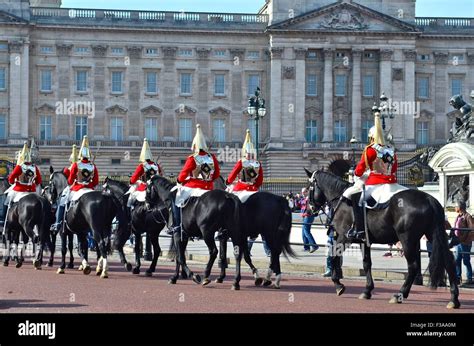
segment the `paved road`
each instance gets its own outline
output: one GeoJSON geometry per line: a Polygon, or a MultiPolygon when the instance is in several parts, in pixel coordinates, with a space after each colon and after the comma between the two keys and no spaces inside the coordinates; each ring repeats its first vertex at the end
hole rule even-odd
{"type": "MultiPolygon", "coordinates": [[[[241,291],[230,290],[233,271],[229,272],[228,280],[223,284],[212,283],[206,287],[202,287],[189,280],[180,280],[177,285],[169,285],[167,281],[171,272],[171,263],[161,262],[156,273],[151,279],[142,275],[138,277],[127,272],[116,262],[111,262],[110,279],[101,279],[92,273],[88,277],[76,270],[68,270],[65,275],[57,275],[54,268],[44,268],[40,271],[35,270],[29,261],[19,270],[13,266],[0,268],[0,313],[32,313],[123,312],[169,313],[200,312],[210,313],[223,312],[237,313],[272,312],[309,312],[313,313],[330,312],[374,312],[395,313],[399,312],[414,313],[474,313],[474,292],[462,289],[460,299],[463,308],[454,312],[445,308],[449,298],[449,291],[445,289],[432,291],[425,287],[414,287],[409,299],[401,305],[389,305],[388,301],[401,285],[377,282],[374,296],[371,301],[362,301],[357,299],[365,283],[359,280],[344,280],[348,291],[342,296],[337,298],[331,281],[323,278],[305,276],[286,276],[282,282],[282,289],[278,290],[254,286],[251,276],[246,271],[241,284],[241,291]]],[[[195,272],[202,273],[202,266],[193,263],[192,267],[195,272]]]]}

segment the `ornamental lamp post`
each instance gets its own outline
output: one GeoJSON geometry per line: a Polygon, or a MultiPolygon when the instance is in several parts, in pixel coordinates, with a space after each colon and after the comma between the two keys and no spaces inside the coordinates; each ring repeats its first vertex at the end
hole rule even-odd
{"type": "Polygon", "coordinates": [[[247,111],[251,119],[254,119],[256,124],[255,128],[256,134],[255,133],[256,149],[256,158],[258,161],[259,147],[259,122],[260,118],[262,118],[266,115],[265,100],[259,96],[261,91],[258,86],[255,92],[255,96],[250,97],[248,103],[248,107],[247,111]]]}
{"type": "Polygon", "coordinates": [[[380,97],[380,103],[377,107],[376,102],[372,108],[372,112],[375,117],[375,113],[379,112],[380,113],[380,117],[382,120],[382,126],[384,133],[386,129],[386,124],[385,119],[387,118],[394,119],[396,110],[394,106],[390,103],[388,97],[382,91],[382,95],[380,97]]]}
{"type": "Polygon", "coordinates": [[[355,158],[355,154],[356,146],[359,142],[357,138],[354,136],[353,136],[350,141],[351,146],[352,150],[352,166],[350,170],[349,169],[349,174],[350,182],[354,182],[354,174],[356,165],[355,158]]]}

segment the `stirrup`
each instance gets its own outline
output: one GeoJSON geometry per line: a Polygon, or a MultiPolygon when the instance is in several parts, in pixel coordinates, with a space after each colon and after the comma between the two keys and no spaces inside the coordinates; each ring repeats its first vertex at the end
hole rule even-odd
{"type": "Polygon", "coordinates": [[[357,231],[355,227],[353,227],[346,233],[346,237],[351,241],[356,242],[363,242],[366,240],[365,237],[365,231],[357,231]]]}

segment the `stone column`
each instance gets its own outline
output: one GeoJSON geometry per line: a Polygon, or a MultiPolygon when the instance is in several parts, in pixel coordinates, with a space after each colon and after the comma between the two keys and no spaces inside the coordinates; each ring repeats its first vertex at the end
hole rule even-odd
{"type": "Polygon", "coordinates": [[[128,55],[130,59],[130,64],[127,68],[129,85],[128,92],[129,96],[128,101],[128,110],[126,117],[128,118],[124,123],[128,123],[128,133],[125,133],[124,139],[135,140],[140,140],[140,136],[145,134],[144,127],[144,119],[141,118],[142,116],[140,109],[140,101],[143,90],[140,86],[140,83],[142,71],[140,61],[142,54],[143,46],[128,46],[127,49],[128,55]]]}
{"type": "Polygon", "coordinates": [[[334,49],[324,49],[324,91],[323,124],[323,142],[331,142],[334,140],[333,135],[334,122],[333,121],[333,102],[334,98],[333,81],[333,61],[334,49]]]}
{"type": "Polygon", "coordinates": [[[448,59],[449,55],[447,51],[437,51],[433,52],[435,63],[435,89],[433,92],[432,98],[434,98],[435,108],[434,124],[429,125],[435,127],[435,142],[440,143],[445,143],[447,136],[446,108],[448,104],[447,100],[451,96],[446,90],[450,88],[448,79],[447,68],[448,59]]]}
{"type": "Polygon", "coordinates": [[[22,112],[23,108],[22,103],[28,105],[29,101],[28,99],[22,99],[23,89],[26,89],[26,95],[28,95],[28,80],[26,80],[26,84],[22,77],[23,66],[26,62],[26,66],[28,69],[28,60],[25,61],[23,42],[19,41],[13,41],[9,43],[10,62],[8,90],[9,96],[9,138],[14,139],[26,139],[29,135],[24,133],[24,125],[22,124],[24,116],[22,112]]]}
{"type": "Polygon", "coordinates": [[[270,83],[271,87],[270,104],[270,136],[272,141],[280,142],[282,134],[281,130],[282,122],[281,96],[282,86],[282,66],[281,59],[284,49],[279,47],[272,47],[270,51],[271,55],[271,78],[270,83]]]}
{"type": "Polygon", "coordinates": [[[88,137],[92,137],[97,140],[104,140],[106,136],[110,138],[109,129],[110,125],[108,122],[109,117],[107,116],[105,111],[106,105],[106,95],[110,94],[110,89],[108,88],[110,80],[105,65],[105,58],[107,51],[107,46],[98,44],[92,46],[92,51],[95,65],[93,69],[93,77],[91,74],[90,78],[94,78],[94,86],[92,98],[95,103],[96,114],[94,119],[87,120],[95,126],[89,126],[88,131],[91,135],[88,137]]]}
{"type": "Polygon", "coordinates": [[[362,114],[361,106],[362,102],[361,97],[362,97],[361,86],[361,58],[363,50],[361,49],[352,49],[353,67],[352,71],[353,73],[352,98],[352,135],[360,141],[365,139],[361,139],[361,123],[362,114]]]}
{"type": "Polygon", "coordinates": [[[163,81],[161,84],[164,86],[160,89],[163,91],[163,116],[161,117],[162,121],[163,134],[164,140],[177,140],[179,135],[178,126],[178,121],[176,120],[175,109],[180,106],[175,104],[175,101],[179,86],[179,75],[177,75],[175,67],[175,60],[177,47],[163,47],[163,81]]]}
{"type": "MultiPolygon", "coordinates": [[[[474,89],[474,49],[472,50],[468,50],[467,54],[468,72],[465,81],[467,90],[464,91],[469,95],[474,89]]],[[[473,102],[467,101],[471,104],[473,102]]]]}
{"type": "Polygon", "coordinates": [[[199,59],[198,63],[197,76],[198,80],[197,101],[197,106],[198,110],[196,122],[201,124],[202,129],[204,133],[208,134],[209,138],[214,138],[214,134],[212,132],[212,124],[210,121],[210,117],[208,104],[209,96],[209,79],[213,77],[210,72],[209,63],[208,59],[210,54],[210,49],[206,48],[198,48],[197,52],[199,59]]]}
{"type": "MultiPolygon", "coordinates": [[[[415,105],[416,96],[415,93],[416,92],[415,85],[415,63],[417,54],[415,50],[404,50],[405,60],[405,97],[404,101],[409,103],[415,105]]],[[[405,143],[413,145],[413,150],[415,147],[415,119],[413,114],[400,115],[404,117],[404,135],[405,143]]]]}
{"type": "MultiPolygon", "coordinates": [[[[70,89],[74,89],[75,76],[72,77],[72,84],[70,76],[71,72],[70,61],[70,53],[73,46],[69,44],[57,44],[56,49],[58,57],[58,98],[61,102],[66,99],[68,102],[73,94],[70,89]]],[[[65,112],[62,114],[55,114],[55,121],[52,122],[56,124],[55,132],[56,139],[65,140],[70,139],[70,134],[74,132],[74,128],[70,128],[71,122],[74,127],[74,115],[70,116],[65,112]]],[[[88,129],[89,133],[93,127],[90,123],[88,129]]],[[[90,119],[89,122],[94,121],[90,119]]]]}
{"type": "Polygon", "coordinates": [[[380,96],[383,91],[388,98],[392,98],[392,62],[391,62],[393,54],[392,50],[385,49],[380,51],[380,57],[380,96]]]}
{"type": "Polygon", "coordinates": [[[231,55],[232,65],[230,80],[231,86],[230,95],[230,99],[232,111],[237,116],[231,116],[230,119],[231,140],[236,140],[241,141],[242,135],[247,130],[247,123],[246,121],[242,123],[242,116],[243,109],[247,109],[247,102],[245,102],[243,107],[243,100],[248,100],[246,93],[247,87],[244,74],[243,73],[243,63],[245,56],[245,49],[239,48],[233,48],[229,50],[231,55]]]}
{"type": "Polygon", "coordinates": [[[21,75],[21,92],[20,96],[21,102],[21,138],[29,138],[29,115],[30,111],[29,94],[29,54],[29,42],[24,42],[22,50],[22,54],[21,75]]]}
{"type": "Polygon", "coordinates": [[[296,66],[295,79],[296,77],[295,100],[295,140],[300,141],[305,141],[305,111],[306,107],[305,103],[306,99],[306,56],[307,50],[301,48],[299,49],[295,49],[296,66]]]}

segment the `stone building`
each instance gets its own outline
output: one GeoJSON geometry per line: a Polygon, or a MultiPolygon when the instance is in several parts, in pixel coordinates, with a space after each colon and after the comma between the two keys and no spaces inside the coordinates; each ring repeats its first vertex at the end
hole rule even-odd
{"type": "Polygon", "coordinates": [[[52,165],[58,168],[66,165],[71,144],[78,143],[83,134],[89,134],[94,152],[100,147],[96,162],[103,174],[128,174],[137,162],[142,139],[149,138],[167,173],[176,174],[189,151],[195,125],[200,122],[215,152],[220,151],[224,172],[233,167],[231,148],[240,148],[246,128],[251,128],[255,136],[255,123],[246,113],[248,98],[259,85],[266,100],[267,114],[259,123],[260,155],[269,176],[276,177],[304,176],[301,167],[321,168],[337,158],[352,160],[353,149],[360,154],[373,120],[371,109],[383,91],[396,107],[395,117],[386,121],[402,158],[411,157],[416,149],[428,145],[445,143],[453,117],[448,101],[452,94],[463,94],[466,101],[474,85],[474,18],[420,18],[415,16],[415,0],[268,0],[258,14],[236,14],[80,9],[62,9],[60,0],[0,0],[0,156],[12,158],[24,139],[34,137],[40,149],[42,168],[52,165]],[[351,146],[349,142],[353,136],[362,143],[351,146]]]}

